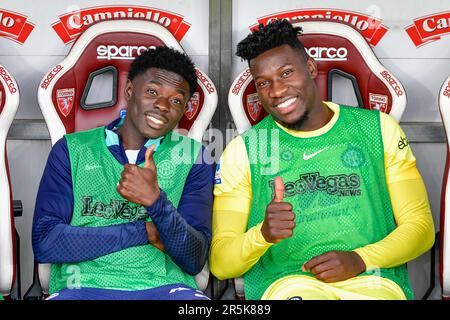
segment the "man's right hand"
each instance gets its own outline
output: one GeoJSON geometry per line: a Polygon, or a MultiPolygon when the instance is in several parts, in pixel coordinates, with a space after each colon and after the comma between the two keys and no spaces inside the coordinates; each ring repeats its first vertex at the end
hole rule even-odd
{"type": "Polygon", "coordinates": [[[283,179],[280,177],[276,177],[274,182],[275,194],[274,199],[266,206],[265,218],[261,230],[262,234],[267,242],[273,243],[277,243],[284,239],[291,237],[293,234],[293,230],[295,226],[295,216],[292,210],[293,208],[291,204],[286,202],[283,202],[285,189],[283,179]]]}
{"type": "Polygon", "coordinates": [[[149,243],[154,246],[160,250],[164,252],[165,250],[164,244],[162,242],[159,237],[159,235],[158,231],[153,222],[146,222],[146,224],[147,238],[149,243]]]}

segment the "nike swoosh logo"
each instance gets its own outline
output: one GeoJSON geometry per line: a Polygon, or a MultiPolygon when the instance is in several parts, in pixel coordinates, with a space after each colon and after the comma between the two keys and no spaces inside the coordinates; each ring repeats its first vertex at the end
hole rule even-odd
{"type": "Polygon", "coordinates": [[[309,154],[309,155],[304,152],[303,154],[303,158],[304,160],[308,160],[314,157],[320,153],[326,150],[328,148],[326,147],[324,148],[319,150],[311,154],[309,154]]]}
{"type": "Polygon", "coordinates": [[[176,293],[174,292],[180,291],[184,291],[189,290],[191,289],[183,287],[179,287],[177,288],[171,289],[169,292],[169,294],[176,293]]]}

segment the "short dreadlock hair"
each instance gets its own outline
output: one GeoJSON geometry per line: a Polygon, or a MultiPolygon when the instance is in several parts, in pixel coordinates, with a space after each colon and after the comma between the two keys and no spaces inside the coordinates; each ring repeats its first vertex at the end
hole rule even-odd
{"type": "Polygon", "coordinates": [[[155,48],[150,48],[137,57],[132,63],[128,74],[128,78],[131,82],[136,77],[144,73],[151,68],[158,68],[173,72],[179,75],[188,82],[190,89],[190,95],[191,97],[196,90],[197,86],[197,79],[195,67],[192,61],[186,54],[165,46],[159,46],[155,48]]]}
{"type": "Polygon", "coordinates": [[[249,62],[264,52],[277,47],[287,44],[293,49],[298,51],[307,60],[308,56],[302,43],[297,38],[302,32],[302,27],[293,27],[291,23],[284,19],[282,20],[276,20],[264,26],[263,24],[259,24],[259,27],[250,34],[244,39],[238,43],[237,48],[236,55],[249,62]]]}

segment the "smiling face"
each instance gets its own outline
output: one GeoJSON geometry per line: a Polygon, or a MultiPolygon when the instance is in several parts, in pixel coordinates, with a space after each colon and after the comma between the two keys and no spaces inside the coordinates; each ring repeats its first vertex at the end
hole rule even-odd
{"type": "Polygon", "coordinates": [[[125,95],[127,102],[127,114],[123,126],[119,129],[126,149],[127,148],[139,149],[148,139],[154,139],[163,136],[175,128],[185,112],[185,108],[190,97],[190,88],[188,82],[182,77],[176,73],[162,69],[156,68],[150,68],[145,72],[135,77],[132,81],[128,80],[125,90],[125,95]]]}
{"type": "Polygon", "coordinates": [[[279,123],[288,128],[296,130],[314,130],[323,125],[321,120],[324,109],[317,90],[314,80],[317,75],[317,66],[313,59],[310,58],[306,61],[305,57],[299,51],[295,50],[286,44],[266,51],[256,57],[249,62],[250,71],[255,81],[256,87],[264,109],[279,123]]]}

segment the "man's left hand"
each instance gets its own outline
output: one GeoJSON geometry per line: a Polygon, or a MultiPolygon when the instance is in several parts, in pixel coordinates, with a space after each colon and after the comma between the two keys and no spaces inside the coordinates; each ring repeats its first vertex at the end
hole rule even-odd
{"type": "Polygon", "coordinates": [[[125,164],[124,169],[122,172],[120,181],[117,185],[117,191],[121,196],[131,202],[139,204],[145,207],[151,206],[160,196],[160,191],[157,180],[157,175],[156,166],[153,157],[155,146],[154,144],[147,149],[145,156],[145,164],[143,168],[133,164],[125,164]]]}
{"type": "Polygon", "coordinates": [[[316,278],[325,282],[335,282],[349,279],[358,275],[366,270],[365,264],[361,257],[356,252],[350,251],[330,251],[315,257],[311,259],[302,266],[303,271],[307,270],[314,274],[316,278]]]}
{"type": "Polygon", "coordinates": [[[157,248],[165,253],[165,249],[164,245],[159,236],[159,233],[156,227],[153,222],[146,222],[146,224],[147,238],[149,243],[157,248]]]}

